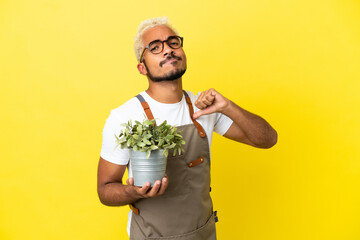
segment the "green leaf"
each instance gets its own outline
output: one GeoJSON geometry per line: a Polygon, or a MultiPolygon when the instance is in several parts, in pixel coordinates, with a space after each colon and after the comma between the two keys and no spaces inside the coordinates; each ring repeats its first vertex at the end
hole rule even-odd
{"type": "Polygon", "coordinates": [[[151,153],[151,149],[150,149],[146,151],[146,158],[149,158],[151,153]]]}
{"type": "Polygon", "coordinates": [[[168,149],[165,149],[163,153],[164,156],[167,157],[168,157],[168,149]]]}
{"type": "Polygon", "coordinates": [[[148,125],[146,126],[152,125],[153,121],[149,120],[145,120],[143,123],[143,125],[148,125]]]}
{"type": "Polygon", "coordinates": [[[167,141],[169,141],[174,138],[174,135],[167,135],[166,138],[167,141]]]}
{"type": "Polygon", "coordinates": [[[138,140],[142,139],[141,138],[139,135],[135,134],[133,136],[134,139],[138,140]]]}
{"type": "Polygon", "coordinates": [[[117,137],[115,133],[114,135],[117,141],[118,139],[119,141],[119,137],[117,137]]]}
{"type": "Polygon", "coordinates": [[[145,145],[145,143],[143,142],[139,142],[136,144],[140,147],[144,147],[145,145]]]}
{"type": "Polygon", "coordinates": [[[158,148],[158,146],[153,145],[149,147],[151,148],[149,149],[153,150],[157,150],[158,148]]]}
{"type": "Polygon", "coordinates": [[[152,137],[154,135],[150,134],[146,134],[145,133],[144,138],[148,139],[152,137]]]}
{"type": "Polygon", "coordinates": [[[140,135],[142,135],[142,130],[143,132],[142,127],[142,125],[139,125],[137,128],[137,133],[140,135]]]}
{"type": "Polygon", "coordinates": [[[138,146],[136,145],[134,145],[133,150],[136,152],[138,150],[138,146]]]}
{"type": "Polygon", "coordinates": [[[176,145],[177,144],[173,143],[171,145],[166,147],[166,149],[171,149],[175,147],[176,145]]]}
{"type": "Polygon", "coordinates": [[[143,139],[143,142],[148,145],[151,145],[151,142],[149,140],[145,139],[143,139]]]}
{"type": "Polygon", "coordinates": [[[126,142],[126,138],[125,137],[121,137],[123,138],[118,139],[118,144],[122,144],[122,143],[126,142]]]}
{"type": "Polygon", "coordinates": [[[173,134],[176,132],[177,128],[171,128],[170,133],[173,134]]]}

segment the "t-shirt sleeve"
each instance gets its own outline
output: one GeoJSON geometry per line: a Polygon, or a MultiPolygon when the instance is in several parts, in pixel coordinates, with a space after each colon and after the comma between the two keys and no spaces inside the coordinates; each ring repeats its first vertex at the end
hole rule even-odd
{"type": "Polygon", "coordinates": [[[121,126],[120,127],[121,122],[112,114],[110,114],[110,115],[106,121],[103,131],[102,136],[103,134],[102,146],[100,156],[104,159],[112,163],[120,165],[127,165],[129,160],[129,149],[126,148],[122,150],[120,146],[116,147],[116,141],[115,143],[116,138],[115,135],[117,136],[120,134],[121,126]]]}
{"type": "Polygon", "coordinates": [[[214,127],[214,131],[219,134],[222,135],[224,135],[228,130],[232,124],[233,122],[230,118],[225,115],[220,113],[216,113],[216,121],[214,127]]]}

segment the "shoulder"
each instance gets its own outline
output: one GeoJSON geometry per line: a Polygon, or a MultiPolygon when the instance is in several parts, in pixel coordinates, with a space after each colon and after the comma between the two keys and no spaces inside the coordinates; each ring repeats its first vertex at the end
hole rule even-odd
{"type": "Polygon", "coordinates": [[[116,108],[111,110],[106,122],[109,126],[114,124],[118,125],[122,123],[128,122],[130,120],[135,120],[142,121],[144,117],[144,112],[141,104],[139,100],[135,97],[133,97],[126,102],[120,106],[116,108]]]}
{"type": "Polygon", "coordinates": [[[135,111],[135,112],[143,109],[142,108],[140,101],[135,97],[132,98],[120,106],[116,108],[111,110],[110,116],[112,116],[116,118],[119,118],[120,116],[129,115],[135,111]]]}

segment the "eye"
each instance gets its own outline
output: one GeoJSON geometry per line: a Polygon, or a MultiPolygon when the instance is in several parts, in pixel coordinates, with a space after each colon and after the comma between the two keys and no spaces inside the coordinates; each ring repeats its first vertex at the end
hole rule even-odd
{"type": "Polygon", "coordinates": [[[178,46],[179,44],[179,42],[173,41],[169,43],[173,46],[178,46]]]}
{"type": "Polygon", "coordinates": [[[172,37],[167,40],[169,41],[167,41],[169,46],[173,48],[179,48],[180,46],[180,40],[176,37],[172,37]]]}
{"type": "Polygon", "coordinates": [[[155,51],[160,47],[156,45],[155,46],[151,46],[150,49],[151,52],[155,51]]]}
{"type": "Polygon", "coordinates": [[[151,52],[156,54],[162,51],[162,42],[157,40],[157,41],[152,42],[149,46],[150,53],[151,52]]]}

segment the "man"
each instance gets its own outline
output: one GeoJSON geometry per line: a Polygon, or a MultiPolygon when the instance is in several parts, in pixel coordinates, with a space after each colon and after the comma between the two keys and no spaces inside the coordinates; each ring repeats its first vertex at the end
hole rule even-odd
{"type": "Polygon", "coordinates": [[[169,26],[166,18],[155,18],[144,21],[139,27],[135,42],[135,51],[138,61],[137,67],[139,72],[147,77],[149,82],[149,88],[116,109],[112,110],[110,115],[106,122],[103,133],[103,144],[98,169],[98,194],[102,203],[109,206],[120,206],[129,204],[132,210],[129,214],[128,231],[131,239],[157,239],[161,237],[168,239],[187,240],[194,239],[216,239],[215,226],[216,215],[213,211],[210,195],[210,148],[213,131],[230,139],[259,148],[271,148],[277,141],[277,133],[264,119],[241,108],[214,89],[207,90],[196,96],[182,89],[182,76],[186,70],[186,57],[183,47],[183,38],[178,36],[176,30],[169,26]],[[155,182],[153,187],[148,183],[141,187],[134,186],[130,168],[127,184],[123,184],[123,177],[125,170],[128,165],[129,149],[120,149],[114,150],[115,144],[114,134],[118,136],[121,129],[120,124],[127,122],[129,119],[143,121],[145,112],[148,118],[155,117],[157,125],[167,119],[168,124],[179,126],[183,133],[185,154],[178,156],[168,156],[167,176],[160,181],[155,182]],[[144,101],[150,108],[144,109],[144,101]]]}

